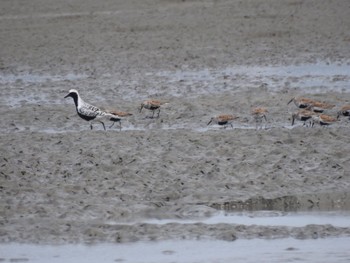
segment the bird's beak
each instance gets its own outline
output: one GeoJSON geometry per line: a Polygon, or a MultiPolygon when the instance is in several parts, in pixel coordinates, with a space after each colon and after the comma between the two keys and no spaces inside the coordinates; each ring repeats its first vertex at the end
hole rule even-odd
{"type": "Polygon", "coordinates": [[[70,92],[69,94],[68,94],[63,98],[66,98],[70,96],[70,92]]]}
{"type": "Polygon", "coordinates": [[[212,120],[212,118],[208,123],[207,125],[211,124],[212,120]]]}
{"type": "Polygon", "coordinates": [[[293,98],[286,104],[288,105],[295,99],[293,98]]]}

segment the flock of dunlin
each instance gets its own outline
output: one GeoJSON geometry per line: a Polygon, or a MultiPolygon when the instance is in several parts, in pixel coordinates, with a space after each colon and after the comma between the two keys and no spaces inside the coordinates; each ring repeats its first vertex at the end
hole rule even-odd
{"type": "Polygon", "coordinates": [[[335,117],[323,113],[327,110],[332,110],[335,106],[334,104],[330,104],[325,102],[321,102],[306,98],[301,97],[299,98],[292,98],[288,103],[289,105],[292,101],[300,110],[292,114],[292,125],[294,125],[295,120],[299,120],[304,122],[303,126],[309,126],[313,127],[315,123],[317,123],[322,126],[326,126],[330,125],[334,123],[342,116],[350,116],[350,105],[346,105],[340,108],[337,112],[337,116],[335,117]],[[309,121],[309,124],[307,125],[306,121],[309,121]]]}
{"type": "MultiPolygon", "coordinates": [[[[292,127],[296,120],[302,121],[304,126],[308,126],[313,127],[315,123],[317,123],[322,126],[327,126],[337,121],[340,116],[350,116],[350,105],[343,106],[337,113],[336,117],[324,114],[325,109],[326,110],[334,109],[335,105],[306,98],[301,97],[297,98],[292,98],[287,104],[293,102],[299,109],[298,111],[292,114],[292,127]]],[[[73,89],[64,97],[72,97],[76,108],[77,114],[83,119],[90,122],[91,130],[93,122],[100,122],[103,126],[104,130],[106,130],[104,121],[111,121],[113,122],[110,128],[117,122],[119,122],[119,129],[121,129],[121,120],[126,117],[133,115],[133,114],[127,112],[112,110],[103,110],[83,101],[77,90],[73,89]]],[[[157,100],[147,100],[142,102],[139,111],[141,113],[143,108],[152,111],[152,115],[148,118],[158,118],[160,114],[160,110],[162,105],[167,103],[157,100]]],[[[224,127],[225,128],[229,126],[233,127],[232,123],[240,117],[230,114],[222,114],[211,118],[207,125],[216,124],[224,127]]],[[[267,122],[267,118],[268,110],[263,107],[252,108],[251,114],[256,122],[256,129],[262,128],[262,123],[263,121],[267,122]]]]}

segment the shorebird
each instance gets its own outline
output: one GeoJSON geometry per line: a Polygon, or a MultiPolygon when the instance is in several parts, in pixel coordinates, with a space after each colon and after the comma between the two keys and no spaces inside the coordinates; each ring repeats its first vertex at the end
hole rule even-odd
{"type": "Polygon", "coordinates": [[[332,109],[335,105],[324,102],[322,102],[306,98],[302,97],[298,97],[300,98],[292,98],[287,104],[287,105],[291,103],[292,102],[299,108],[305,109],[309,109],[315,112],[320,113],[321,113],[328,109],[332,109]]]}
{"type": "Polygon", "coordinates": [[[223,114],[211,118],[207,125],[212,124],[210,123],[215,123],[221,126],[224,126],[225,129],[229,124],[233,129],[232,121],[233,123],[233,120],[240,118],[239,117],[229,114],[223,114]]]}
{"type": "Polygon", "coordinates": [[[256,122],[256,129],[258,129],[258,125],[259,123],[262,128],[262,122],[264,118],[267,123],[267,119],[266,115],[268,112],[268,110],[266,108],[262,107],[257,107],[259,108],[254,108],[251,113],[253,116],[256,122]]]}
{"type": "MultiPolygon", "coordinates": [[[[120,117],[123,118],[130,116],[134,115],[132,113],[124,112],[125,111],[109,110],[107,108],[106,112],[120,117]]],[[[112,126],[116,123],[114,121],[111,126],[108,128],[114,127],[112,126]]]]}
{"type": "Polygon", "coordinates": [[[310,108],[315,112],[320,113],[324,112],[326,110],[331,109],[336,106],[335,105],[324,102],[314,101],[311,106],[310,108]]]}
{"type": "Polygon", "coordinates": [[[331,125],[331,124],[336,122],[337,120],[337,119],[331,116],[324,114],[317,114],[313,116],[312,117],[312,126],[310,127],[313,127],[315,123],[321,124],[319,125],[321,126],[326,126],[331,125]]]}
{"type": "Polygon", "coordinates": [[[158,100],[146,100],[141,103],[141,106],[139,110],[140,114],[143,108],[144,108],[152,111],[153,113],[151,118],[155,117],[154,116],[155,111],[157,110],[158,114],[157,113],[157,118],[159,117],[160,111],[160,107],[166,102],[162,102],[158,100]]]}
{"type": "Polygon", "coordinates": [[[346,105],[344,106],[338,111],[337,116],[337,118],[338,120],[341,115],[346,116],[350,116],[350,105],[346,105]]]}
{"type": "Polygon", "coordinates": [[[311,119],[312,117],[313,116],[317,114],[315,112],[306,109],[302,109],[292,114],[292,127],[294,124],[295,120],[299,120],[304,122],[303,125],[304,126],[306,125],[306,121],[311,119]]]}
{"type": "MultiPolygon", "coordinates": [[[[115,114],[104,111],[98,108],[83,101],[79,94],[77,90],[73,89],[69,90],[69,92],[65,97],[65,98],[70,97],[72,97],[74,101],[76,108],[77,114],[83,119],[90,122],[90,128],[93,129],[92,122],[98,121],[99,122],[103,125],[104,130],[106,130],[105,125],[103,121],[107,120],[120,123],[121,118],[122,117],[115,114]]],[[[121,126],[120,124],[120,128],[121,130],[121,126]]]]}
{"type": "Polygon", "coordinates": [[[295,102],[293,103],[299,108],[307,108],[312,106],[316,101],[307,98],[301,97],[297,98],[295,97],[291,99],[287,104],[288,106],[291,102],[295,102]]]}

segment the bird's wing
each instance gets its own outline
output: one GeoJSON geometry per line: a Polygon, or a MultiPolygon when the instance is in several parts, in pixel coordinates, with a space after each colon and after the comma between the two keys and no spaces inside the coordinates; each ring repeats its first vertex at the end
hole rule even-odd
{"type": "Polygon", "coordinates": [[[323,121],[328,122],[334,122],[337,120],[331,116],[322,114],[321,117],[323,121]]]}
{"type": "Polygon", "coordinates": [[[316,100],[313,104],[314,107],[317,107],[326,109],[333,108],[335,105],[330,104],[317,101],[316,100]]]}
{"type": "Polygon", "coordinates": [[[80,107],[78,109],[79,113],[86,116],[91,117],[102,116],[106,114],[98,108],[92,105],[85,103],[80,107]]]}
{"type": "Polygon", "coordinates": [[[126,112],[114,110],[107,110],[106,112],[117,116],[120,117],[125,117],[133,115],[134,114],[126,112]]]}
{"type": "Polygon", "coordinates": [[[341,110],[344,111],[349,111],[350,109],[350,105],[346,105],[342,107],[341,110]]]}
{"type": "Polygon", "coordinates": [[[227,121],[234,120],[236,117],[232,115],[228,114],[222,114],[224,115],[220,115],[217,117],[221,120],[219,121],[227,121]]]}

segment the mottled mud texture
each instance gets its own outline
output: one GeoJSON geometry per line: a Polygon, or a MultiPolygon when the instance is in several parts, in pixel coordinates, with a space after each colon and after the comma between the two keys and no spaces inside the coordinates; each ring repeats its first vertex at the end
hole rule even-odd
{"type": "Polygon", "coordinates": [[[337,105],[326,114],[335,115],[338,108],[350,102],[349,74],[329,73],[317,77],[310,73],[283,76],[276,74],[261,76],[260,68],[312,65],[338,68],[350,66],[349,1],[290,0],[204,1],[149,0],[141,1],[82,1],[15,0],[1,2],[0,19],[0,117],[0,242],[61,243],[127,242],[141,240],[196,239],[279,238],[283,237],[308,238],[335,236],[350,236],[350,229],[325,225],[309,225],[304,227],[252,226],[228,224],[145,224],[144,220],[154,218],[200,218],[212,215],[219,209],[234,210],[278,210],[282,211],[313,210],[349,210],[350,168],[349,119],[344,117],[330,127],[303,128],[300,123],[291,127],[291,115],[297,108],[286,103],[293,97],[301,95],[337,105]],[[115,127],[106,131],[96,123],[92,132],[88,123],[78,117],[72,100],[63,98],[71,88],[77,89],[86,101],[97,106],[130,112],[134,115],[122,121],[122,131],[115,127]],[[161,110],[159,118],[150,118],[152,112],[138,109],[142,100],[153,98],[169,102],[161,110]],[[210,118],[218,114],[234,114],[240,117],[230,128],[207,127],[210,118]],[[268,109],[267,123],[258,132],[250,112],[258,105],[268,109]]]}

